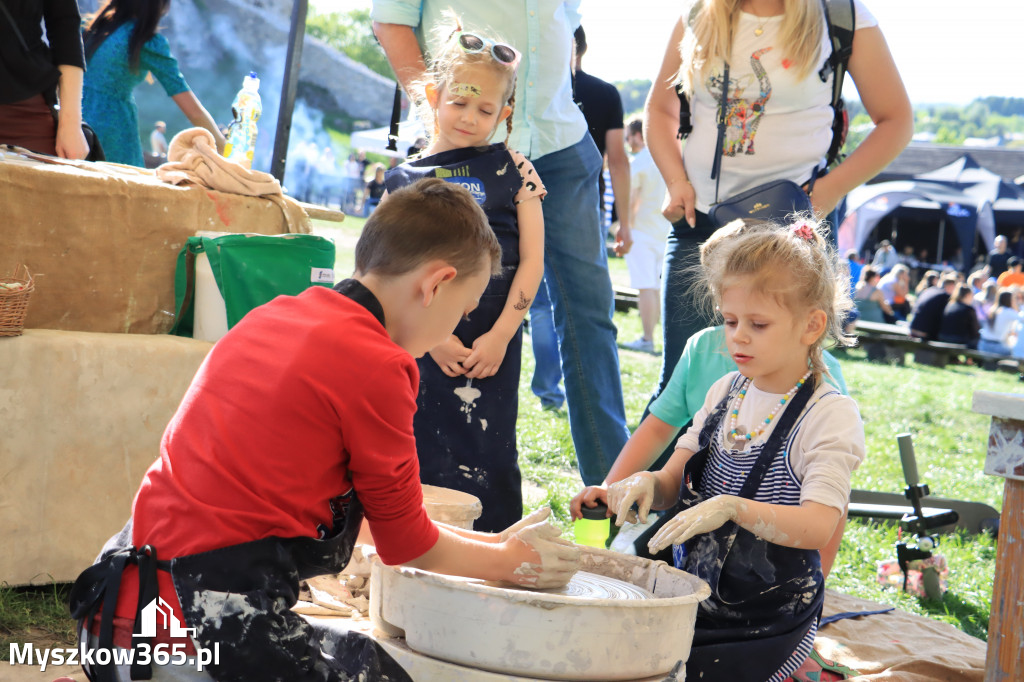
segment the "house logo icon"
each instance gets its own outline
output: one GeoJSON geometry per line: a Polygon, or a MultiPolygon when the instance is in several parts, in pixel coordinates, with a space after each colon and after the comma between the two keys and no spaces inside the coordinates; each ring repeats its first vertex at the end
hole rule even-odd
{"type": "Polygon", "coordinates": [[[196,628],[183,628],[179,620],[174,614],[170,606],[162,598],[158,597],[150,602],[142,611],[141,618],[142,622],[141,633],[132,635],[135,637],[156,637],[158,616],[162,623],[162,628],[168,631],[169,636],[173,638],[180,637],[194,636],[196,628]]]}

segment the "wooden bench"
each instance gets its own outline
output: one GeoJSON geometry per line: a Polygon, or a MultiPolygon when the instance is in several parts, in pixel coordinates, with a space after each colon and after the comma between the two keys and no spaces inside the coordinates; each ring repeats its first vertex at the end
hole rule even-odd
{"type": "Polygon", "coordinates": [[[617,312],[627,312],[631,309],[638,307],[638,297],[639,293],[637,289],[613,284],[614,300],[614,307],[617,312]]]}
{"type": "Polygon", "coordinates": [[[905,364],[905,355],[907,351],[916,351],[920,344],[920,340],[910,336],[907,328],[898,325],[858,320],[855,324],[855,331],[859,339],[859,344],[866,351],[869,360],[878,361],[901,365],[905,364]]]}
{"type": "Polygon", "coordinates": [[[943,368],[957,358],[977,360],[984,369],[996,369],[1020,374],[1024,374],[1024,359],[967,348],[965,345],[925,340],[911,335],[906,326],[857,320],[854,327],[861,345],[866,351],[870,360],[878,360],[900,365],[904,364],[905,353],[909,351],[914,353],[915,362],[943,368]]]}

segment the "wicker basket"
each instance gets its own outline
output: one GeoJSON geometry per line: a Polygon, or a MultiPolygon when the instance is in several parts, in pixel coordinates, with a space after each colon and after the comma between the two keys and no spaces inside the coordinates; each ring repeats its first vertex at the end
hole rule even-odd
{"type": "Polygon", "coordinates": [[[34,280],[25,265],[18,265],[11,277],[0,278],[0,337],[22,335],[29,299],[34,289],[34,280]]]}

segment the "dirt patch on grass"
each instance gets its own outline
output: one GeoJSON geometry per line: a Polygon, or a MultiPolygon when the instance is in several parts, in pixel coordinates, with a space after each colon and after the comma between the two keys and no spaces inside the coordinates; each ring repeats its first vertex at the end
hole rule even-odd
{"type": "Polygon", "coordinates": [[[68,648],[75,648],[74,623],[69,617],[67,621],[69,630],[56,632],[52,629],[30,626],[17,632],[5,631],[0,637],[3,641],[3,660],[0,665],[3,671],[0,678],[10,682],[50,682],[62,677],[70,678],[78,682],[87,682],[87,678],[79,665],[42,665],[42,660],[50,661],[54,651],[59,650],[63,654],[68,648]],[[11,663],[11,644],[18,646],[20,652],[25,652],[27,644],[31,644],[30,654],[33,660],[29,662],[20,658],[11,663]]]}

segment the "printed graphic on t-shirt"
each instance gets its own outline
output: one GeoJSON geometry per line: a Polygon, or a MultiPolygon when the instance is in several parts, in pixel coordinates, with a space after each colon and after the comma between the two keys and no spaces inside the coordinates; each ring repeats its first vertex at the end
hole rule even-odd
{"type": "MultiPolygon", "coordinates": [[[[725,117],[726,130],[722,153],[727,156],[741,154],[754,155],[755,151],[754,143],[758,126],[772,92],[771,82],[766,71],[761,63],[761,57],[773,48],[767,47],[756,51],[749,57],[753,74],[730,79],[728,84],[729,94],[726,101],[727,109],[725,117]],[[755,78],[757,97],[753,99],[747,98],[755,89],[755,78]]],[[[710,75],[707,82],[707,88],[720,102],[723,88],[722,73],[710,75]]]]}
{"type": "Polygon", "coordinates": [[[448,182],[459,185],[468,190],[480,206],[484,205],[486,198],[486,193],[484,184],[480,179],[469,176],[469,165],[453,169],[440,167],[434,170],[435,177],[441,178],[448,182]]]}

